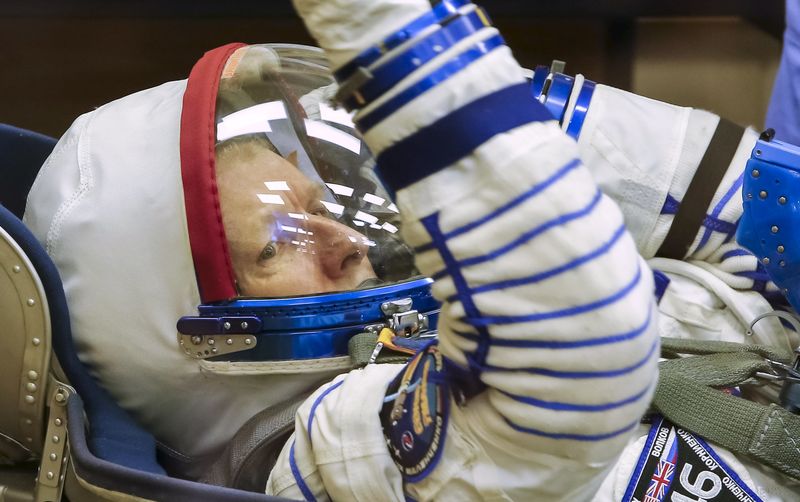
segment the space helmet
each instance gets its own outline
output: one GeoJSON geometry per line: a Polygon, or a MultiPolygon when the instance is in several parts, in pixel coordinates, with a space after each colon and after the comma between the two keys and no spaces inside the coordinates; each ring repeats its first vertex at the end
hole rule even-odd
{"type": "MultiPolygon", "coordinates": [[[[436,308],[428,292],[430,280],[420,277],[414,266],[412,249],[401,240],[399,211],[376,174],[374,159],[354,127],[349,114],[332,101],[337,89],[321,50],[293,45],[229,47],[217,82],[213,123],[208,109],[185,105],[183,114],[182,163],[188,227],[203,302],[197,316],[184,316],[178,324],[184,351],[192,357],[217,357],[224,351],[230,360],[292,360],[345,356],[352,332],[383,322],[388,311],[404,308],[387,302],[404,295],[425,312],[436,308]]],[[[210,53],[193,71],[186,100],[195,100],[193,84],[215,53],[210,53]]]]}
{"type": "Polygon", "coordinates": [[[439,305],[430,293],[431,280],[417,274],[411,248],[403,241],[401,216],[375,171],[375,161],[345,111],[334,104],[336,84],[321,50],[306,46],[230,44],[208,52],[199,60],[186,81],[172,82],[117,100],[79,118],[60,141],[30,194],[26,221],[47,248],[63,276],[79,356],[109,393],[166,446],[184,456],[199,457],[219,451],[244,422],[259,412],[309,392],[332,377],[354,368],[348,343],[354,336],[388,327],[401,334],[434,332],[439,305]]]}

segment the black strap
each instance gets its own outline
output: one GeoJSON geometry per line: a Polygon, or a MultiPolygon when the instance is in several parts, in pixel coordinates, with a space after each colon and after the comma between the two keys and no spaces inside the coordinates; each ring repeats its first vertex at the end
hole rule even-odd
{"type": "Polygon", "coordinates": [[[744,132],[743,128],[721,117],[719,123],[707,149],[682,200],[668,232],[658,251],[656,256],[681,260],[686,256],[703,222],[708,208],[721,181],[724,176],[739,145],[744,132]]]}

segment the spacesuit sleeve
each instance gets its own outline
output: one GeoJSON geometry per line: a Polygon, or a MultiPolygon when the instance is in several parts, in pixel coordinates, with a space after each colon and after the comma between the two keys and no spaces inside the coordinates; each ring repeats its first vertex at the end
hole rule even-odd
{"type": "Polygon", "coordinates": [[[716,262],[719,249],[733,240],[741,210],[742,173],[758,135],[753,129],[739,127],[708,111],[678,106],[603,85],[597,85],[578,141],[580,155],[598,184],[620,207],[641,255],[648,259],[655,256],[716,262]],[[675,242],[675,230],[681,230],[682,252],[671,252],[675,242]],[[699,211],[697,217],[683,217],[687,208],[696,205],[699,211]],[[730,131],[726,141],[723,131],[730,131]]]}
{"type": "MultiPolygon", "coordinates": [[[[742,214],[742,191],[744,169],[759,136],[755,129],[739,127],[708,111],[677,106],[602,85],[597,85],[578,142],[580,156],[602,190],[618,204],[640,254],[648,260],[657,257],[659,261],[649,262],[652,267],[662,270],[686,266],[662,262],[662,258],[685,260],[711,273],[735,290],[758,292],[771,302],[783,303],[782,294],[754,255],[737,244],[736,234],[742,214]]],[[[673,282],[667,281],[660,284],[659,295],[673,282]]],[[[682,300],[704,301],[681,294],[682,300]]],[[[746,328],[735,328],[737,336],[746,328]]]]}
{"type": "MultiPolygon", "coordinates": [[[[405,240],[415,247],[417,268],[435,279],[433,293],[443,304],[439,322],[439,345],[455,395],[468,397],[450,406],[450,421],[440,461],[412,479],[403,478],[407,496],[429,500],[467,491],[464,485],[479,486],[477,498],[497,497],[584,500],[602,480],[604,473],[621,451],[646,408],[654,388],[659,347],[653,323],[653,278],[625,227],[619,208],[601,191],[579,159],[575,145],[528,95],[522,72],[507,46],[501,45],[478,58],[440,84],[416,96],[363,131],[387,184],[394,190],[402,214],[405,240]],[[472,449],[478,460],[464,461],[457,450],[472,449]]],[[[296,7],[337,67],[364,46],[352,47],[351,40],[372,44],[421,12],[423,2],[329,1],[295,1],[296,7]]],[[[380,111],[383,105],[444,65],[497,36],[495,28],[485,27],[413,72],[355,115],[357,124],[380,111]]]]}

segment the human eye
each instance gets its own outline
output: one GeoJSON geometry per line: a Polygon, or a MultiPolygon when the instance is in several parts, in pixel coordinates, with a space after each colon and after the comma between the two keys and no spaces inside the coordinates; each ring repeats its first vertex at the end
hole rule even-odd
{"type": "Polygon", "coordinates": [[[259,263],[265,262],[276,256],[278,252],[278,247],[276,242],[269,242],[261,251],[258,258],[259,263]]]}

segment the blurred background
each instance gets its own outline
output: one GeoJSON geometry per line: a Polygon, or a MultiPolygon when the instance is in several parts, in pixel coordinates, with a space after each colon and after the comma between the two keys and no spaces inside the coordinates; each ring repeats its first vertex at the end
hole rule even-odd
{"type": "MultiPolygon", "coordinates": [[[[780,56],[784,16],[784,0],[606,0],[563,0],[558,2],[538,0],[480,0],[522,64],[531,67],[559,59],[567,62],[566,74],[583,73],[587,78],[672,103],[710,109],[742,125],[762,126],[780,56]]],[[[232,41],[313,43],[287,0],[3,0],[0,11],[0,121],[59,137],[77,116],[114,99],[166,81],[184,78],[204,51],[232,41]]]]}

